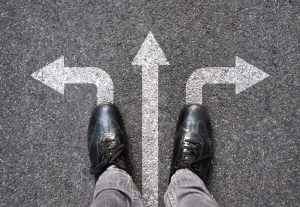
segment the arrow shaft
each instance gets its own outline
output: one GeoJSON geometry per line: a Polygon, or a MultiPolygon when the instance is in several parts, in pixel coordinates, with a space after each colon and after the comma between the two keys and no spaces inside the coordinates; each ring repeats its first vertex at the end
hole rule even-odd
{"type": "Polygon", "coordinates": [[[78,84],[85,83],[94,84],[97,88],[97,104],[105,102],[113,102],[113,83],[109,75],[104,71],[98,68],[92,67],[83,67],[85,68],[75,67],[69,68],[65,67],[64,69],[65,73],[64,78],[64,83],[67,84],[78,84]]]}
{"type": "Polygon", "coordinates": [[[268,77],[269,75],[238,57],[236,56],[235,67],[222,67],[204,68],[196,70],[190,77],[187,83],[186,88],[186,103],[202,103],[202,89],[203,85],[208,84],[236,84],[235,90],[236,94],[237,94],[243,91],[262,80],[268,77]]]}
{"type": "Polygon", "coordinates": [[[195,76],[199,76],[197,77],[203,81],[203,82],[211,84],[232,84],[236,82],[235,80],[235,76],[237,76],[237,72],[238,72],[235,67],[213,67],[209,68],[205,68],[201,69],[195,71],[195,76]]]}
{"type": "Polygon", "coordinates": [[[147,207],[154,207],[158,205],[158,65],[147,65],[142,67],[142,185],[143,183],[142,191],[143,197],[146,203],[147,207]]]}
{"type": "Polygon", "coordinates": [[[158,207],[158,65],[170,65],[158,43],[150,31],[134,59],[131,65],[138,65],[142,66],[142,138],[142,185],[143,183],[142,192],[146,206],[147,207],[158,207]]]}
{"type": "Polygon", "coordinates": [[[202,104],[202,87],[206,84],[233,84],[237,82],[236,78],[237,76],[237,72],[236,68],[232,67],[213,67],[211,68],[204,68],[196,70],[190,77],[187,82],[186,89],[186,102],[189,103],[197,103],[202,104]]]}

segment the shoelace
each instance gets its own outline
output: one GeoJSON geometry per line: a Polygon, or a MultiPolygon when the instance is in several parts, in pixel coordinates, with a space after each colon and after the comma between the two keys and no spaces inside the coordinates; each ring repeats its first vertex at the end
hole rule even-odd
{"type": "Polygon", "coordinates": [[[194,165],[205,160],[212,158],[212,153],[205,155],[201,156],[199,159],[191,161],[190,159],[192,155],[193,157],[196,152],[197,154],[197,150],[201,148],[201,143],[198,142],[193,140],[185,140],[185,141],[187,144],[187,146],[183,146],[183,150],[184,149],[182,153],[181,164],[177,167],[182,168],[186,168],[186,167],[193,170],[194,172],[198,172],[200,171],[196,169],[195,170],[194,165]]]}
{"type": "MultiPolygon", "coordinates": [[[[101,172],[102,170],[111,165],[115,165],[119,167],[120,168],[122,168],[118,162],[116,162],[116,160],[122,153],[124,149],[124,145],[122,144],[119,145],[113,148],[110,148],[109,152],[107,149],[104,153],[104,156],[103,161],[97,164],[98,165],[91,166],[90,171],[90,173],[94,175],[101,172]]],[[[111,142],[116,141],[114,140],[108,139],[104,141],[108,147],[109,145],[110,147],[111,142]]]]}

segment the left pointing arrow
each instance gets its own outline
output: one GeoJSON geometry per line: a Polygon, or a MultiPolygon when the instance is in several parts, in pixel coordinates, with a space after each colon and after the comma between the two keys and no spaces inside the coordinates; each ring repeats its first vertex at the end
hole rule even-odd
{"type": "Polygon", "coordinates": [[[97,89],[97,103],[106,102],[113,102],[113,83],[109,75],[104,71],[98,68],[94,67],[73,67],[69,68],[64,66],[64,57],[60,57],[60,58],[51,63],[39,70],[35,72],[31,75],[32,77],[48,86],[62,94],[64,93],[65,84],[78,84],[87,83],[96,85],[97,89]]]}

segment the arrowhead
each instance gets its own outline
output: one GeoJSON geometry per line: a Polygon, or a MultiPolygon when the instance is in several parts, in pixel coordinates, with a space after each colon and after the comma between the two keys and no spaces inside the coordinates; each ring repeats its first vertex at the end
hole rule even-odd
{"type": "Polygon", "coordinates": [[[43,83],[62,94],[64,94],[64,86],[65,78],[64,57],[60,57],[60,58],[51,63],[39,70],[33,73],[31,76],[37,80],[43,83]]]}
{"type": "Polygon", "coordinates": [[[236,67],[235,67],[238,71],[239,76],[236,78],[238,79],[236,82],[236,94],[237,94],[243,91],[261,81],[268,77],[269,77],[269,75],[261,70],[252,65],[248,63],[242,59],[238,57],[236,57],[236,67]]]}
{"type": "Polygon", "coordinates": [[[134,59],[132,63],[132,65],[154,65],[152,64],[161,65],[169,65],[169,63],[166,58],[162,50],[151,32],[149,32],[146,38],[138,52],[134,59]]]}

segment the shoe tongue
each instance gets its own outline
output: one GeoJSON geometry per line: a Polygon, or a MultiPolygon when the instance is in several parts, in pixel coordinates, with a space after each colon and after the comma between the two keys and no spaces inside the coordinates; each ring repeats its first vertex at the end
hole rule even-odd
{"type": "Polygon", "coordinates": [[[111,133],[107,133],[104,135],[105,137],[103,141],[108,145],[106,146],[110,149],[111,149],[115,148],[117,145],[117,140],[115,136],[116,135],[111,133]]]}
{"type": "Polygon", "coordinates": [[[189,142],[187,141],[192,139],[191,134],[185,134],[183,138],[183,142],[184,146],[188,146],[189,144],[189,142]]]}
{"type": "Polygon", "coordinates": [[[197,141],[196,137],[195,139],[195,134],[189,133],[188,133],[184,135],[183,139],[184,145],[190,145],[190,142],[188,141],[197,141]]]}

